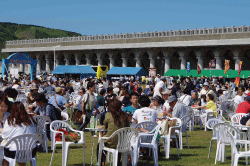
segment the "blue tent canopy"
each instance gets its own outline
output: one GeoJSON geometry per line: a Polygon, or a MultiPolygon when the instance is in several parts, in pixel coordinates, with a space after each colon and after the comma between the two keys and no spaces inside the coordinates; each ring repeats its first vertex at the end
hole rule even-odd
{"type": "Polygon", "coordinates": [[[96,76],[96,73],[91,66],[77,65],[78,66],[74,65],[58,65],[53,71],[52,73],[55,74],[79,74],[85,77],[91,76],[94,77],[96,76]]]}
{"type": "Polygon", "coordinates": [[[141,67],[112,67],[107,73],[107,77],[110,78],[111,76],[126,75],[141,76],[146,76],[148,75],[145,70],[141,67]]]}

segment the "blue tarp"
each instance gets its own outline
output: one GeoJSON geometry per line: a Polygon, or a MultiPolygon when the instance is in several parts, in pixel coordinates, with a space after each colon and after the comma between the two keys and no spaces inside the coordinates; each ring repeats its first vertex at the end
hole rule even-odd
{"type": "Polygon", "coordinates": [[[75,66],[77,65],[58,65],[53,71],[52,73],[55,74],[79,74],[85,77],[91,76],[94,77],[96,76],[96,73],[91,66],[79,65],[75,66]]]}
{"type": "Polygon", "coordinates": [[[107,73],[107,77],[110,77],[116,75],[116,76],[121,75],[126,75],[141,76],[146,76],[148,75],[142,67],[112,67],[107,73]]]}

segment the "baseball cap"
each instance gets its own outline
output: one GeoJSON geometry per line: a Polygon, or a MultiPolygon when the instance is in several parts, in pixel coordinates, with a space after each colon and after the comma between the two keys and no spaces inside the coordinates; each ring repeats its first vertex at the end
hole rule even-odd
{"type": "Polygon", "coordinates": [[[177,101],[177,98],[173,95],[169,97],[167,101],[167,103],[170,103],[174,101],[177,101]]]}
{"type": "Polygon", "coordinates": [[[172,91],[171,93],[171,90],[167,89],[163,92],[162,93],[162,94],[166,94],[171,95],[172,91]]]}
{"type": "Polygon", "coordinates": [[[209,86],[209,84],[210,83],[206,82],[202,85],[205,86],[209,86]]]}

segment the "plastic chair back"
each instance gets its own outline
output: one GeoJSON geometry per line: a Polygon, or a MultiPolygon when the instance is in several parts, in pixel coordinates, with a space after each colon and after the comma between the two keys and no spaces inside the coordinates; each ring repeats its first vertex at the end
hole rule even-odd
{"type": "Polygon", "coordinates": [[[114,132],[110,137],[111,138],[117,136],[118,136],[118,142],[116,150],[118,150],[120,152],[124,152],[130,150],[131,146],[131,142],[132,138],[138,137],[138,130],[134,128],[133,128],[125,127],[127,128],[122,128],[114,132]]]}
{"type": "Polygon", "coordinates": [[[155,122],[147,121],[146,122],[142,122],[138,124],[137,124],[135,128],[140,128],[150,131],[152,131],[155,127],[155,126],[159,125],[155,122]]]}
{"type": "Polygon", "coordinates": [[[236,113],[238,114],[234,114],[231,118],[231,121],[234,123],[238,123],[240,126],[240,121],[242,117],[246,116],[248,114],[240,113],[236,113]]]}
{"type": "Polygon", "coordinates": [[[189,115],[187,115],[181,118],[181,132],[185,132],[186,131],[188,122],[191,120],[191,116],[189,115]]]}
{"type": "Polygon", "coordinates": [[[25,134],[27,135],[22,135],[15,137],[8,141],[5,147],[9,146],[12,142],[14,142],[16,146],[16,162],[24,163],[28,162],[32,160],[32,153],[34,146],[35,148],[37,143],[41,143],[42,141],[40,137],[36,135],[30,134],[25,134]]]}
{"type": "Polygon", "coordinates": [[[36,123],[36,131],[37,135],[44,135],[42,134],[46,131],[45,124],[47,123],[51,123],[51,121],[49,117],[45,116],[34,116],[33,118],[36,123]]]}

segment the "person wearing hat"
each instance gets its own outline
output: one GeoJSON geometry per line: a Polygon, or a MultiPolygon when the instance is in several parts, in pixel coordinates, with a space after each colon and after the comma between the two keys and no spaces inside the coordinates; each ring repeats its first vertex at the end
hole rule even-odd
{"type": "Polygon", "coordinates": [[[166,79],[167,78],[163,77],[161,79],[156,85],[154,89],[154,92],[153,97],[155,97],[156,95],[160,95],[158,96],[162,97],[162,92],[166,90],[166,79]]]}
{"type": "Polygon", "coordinates": [[[172,93],[171,90],[167,89],[163,92],[162,91],[163,96],[163,100],[166,102],[164,103],[162,108],[163,112],[167,111],[170,107],[168,101],[167,103],[169,96],[171,96],[172,93]]]}
{"type": "Polygon", "coordinates": [[[250,111],[250,96],[247,96],[244,102],[240,103],[238,106],[236,110],[236,113],[243,113],[248,114],[250,111]]]}
{"type": "Polygon", "coordinates": [[[209,88],[209,84],[210,83],[206,82],[203,84],[203,88],[200,92],[199,97],[200,99],[202,95],[212,94],[214,97],[213,101],[216,101],[216,95],[213,90],[210,90],[209,88]]]}
{"type": "Polygon", "coordinates": [[[161,78],[160,74],[157,74],[157,76],[154,81],[155,81],[155,85],[156,84],[161,81],[160,76],[161,78]]]}
{"type": "Polygon", "coordinates": [[[55,95],[50,97],[49,102],[49,104],[53,104],[52,105],[59,108],[63,110],[65,108],[63,108],[64,106],[68,108],[69,106],[70,108],[70,105],[65,98],[65,97],[62,96],[62,88],[60,87],[56,87],[55,90],[56,94],[55,95]]]}
{"type": "Polygon", "coordinates": [[[177,118],[181,118],[185,116],[186,114],[186,107],[184,106],[185,105],[177,101],[177,98],[173,95],[169,97],[167,101],[169,103],[170,109],[166,110],[168,111],[163,112],[164,115],[169,117],[172,118],[172,117],[177,118]]]}

